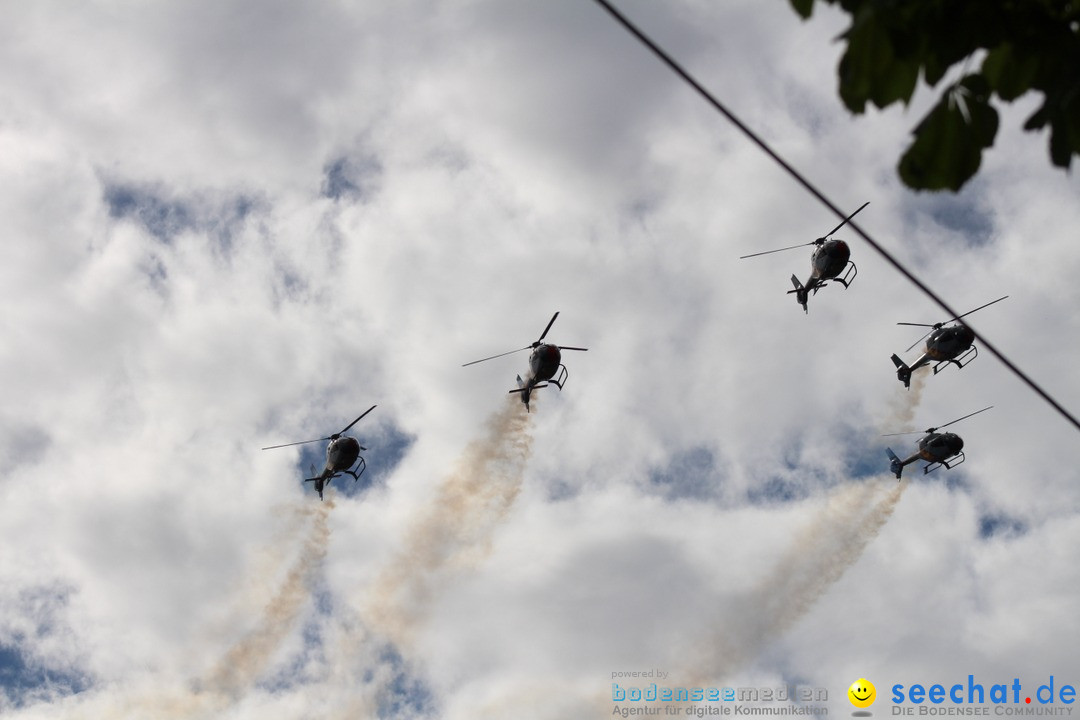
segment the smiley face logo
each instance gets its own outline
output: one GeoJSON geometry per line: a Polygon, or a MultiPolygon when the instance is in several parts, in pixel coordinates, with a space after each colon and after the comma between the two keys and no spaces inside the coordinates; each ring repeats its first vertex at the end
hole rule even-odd
{"type": "Polygon", "coordinates": [[[864,678],[860,678],[849,687],[848,692],[848,696],[851,703],[858,708],[866,708],[873,704],[876,698],[876,690],[874,685],[869,681],[864,678]]]}

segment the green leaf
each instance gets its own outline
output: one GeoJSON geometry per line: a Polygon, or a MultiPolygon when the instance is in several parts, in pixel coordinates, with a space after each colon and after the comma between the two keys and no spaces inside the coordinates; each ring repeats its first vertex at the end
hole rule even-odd
{"type": "Polygon", "coordinates": [[[1049,151],[1052,163],[1059,167],[1070,168],[1072,155],[1080,155],[1080,97],[1076,91],[1070,92],[1059,91],[1047,94],[1041,107],[1027,119],[1023,127],[1028,131],[1038,130],[1050,125],[1049,151]]]}
{"type": "MultiPolygon", "coordinates": [[[[913,141],[900,160],[899,171],[904,182],[915,189],[959,189],[980,167],[982,151],[993,144],[999,122],[996,110],[988,104],[993,96],[1009,103],[1033,91],[1042,94],[1042,105],[1023,123],[1024,130],[1049,130],[1049,154],[1053,165],[1068,168],[1074,155],[1080,155],[1080,0],[819,0],[849,16],[851,24],[838,39],[846,44],[839,68],[839,95],[851,113],[864,113],[868,102],[882,109],[898,101],[908,103],[920,78],[931,88],[982,58],[980,71],[952,87],[915,129],[913,141]]],[[[816,0],[788,0],[804,19],[811,15],[816,0]]]]}
{"type": "Polygon", "coordinates": [[[790,0],[792,6],[802,19],[806,20],[810,18],[812,13],[814,0],[790,0]]]}
{"type": "Polygon", "coordinates": [[[839,66],[840,94],[846,106],[854,113],[864,113],[866,103],[871,102],[880,109],[898,101],[907,102],[914,91],[918,79],[920,66],[917,59],[904,59],[897,56],[890,36],[881,17],[872,7],[864,6],[859,12],[853,25],[845,35],[848,45],[839,66]]]}
{"type": "Polygon", "coordinates": [[[947,189],[958,191],[979,169],[983,149],[992,147],[998,126],[998,113],[989,103],[988,93],[979,91],[985,89],[987,81],[979,76],[968,76],[940,99],[938,103],[914,130],[915,140],[901,158],[898,169],[903,182],[911,188],[919,190],[936,190],[947,189]]]}
{"type": "Polygon", "coordinates": [[[1028,91],[1039,72],[1039,60],[1033,56],[1024,57],[1019,55],[1011,44],[1005,43],[991,50],[984,59],[982,66],[982,72],[991,87],[1002,100],[1011,102],[1028,91]]]}
{"type": "Polygon", "coordinates": [[[1051,121],[1050,154],[1053,164],[1068,169],[1071,164],[1072,154],[1080,155],[1080,107],[1080,103],[1074,100],[1062,104],[1058,111],[1053,114],[1051,121]]]}
{"type": "Polygon", "coordinates": [[[1023,126],[1024,131],[1031,131],[1040,129],[1048,123],[1049,119],[1049,114],[1045,100],[1044,104],[1034,113],[1029,117],[1023,126]]]}
{"type": "Polygon", "coordinates": [[[1070,167],[1071,161],[1072,149],[1067,129],[1060,127],[1056,121],[1051,124],[1050,147],[1050,153],[1053,164],[1057,166],[1066,168],[1070,167]]]}

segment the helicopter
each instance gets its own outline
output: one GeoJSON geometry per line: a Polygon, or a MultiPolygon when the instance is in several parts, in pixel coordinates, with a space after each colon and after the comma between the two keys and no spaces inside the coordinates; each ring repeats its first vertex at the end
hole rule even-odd
{"type": "Polygon", "coordinates": [[[354,482],[358,481],[366,468],[366,463],[358,452],[367,450],[354,438],[343,434],[378,406],[374,405],[339,432],[324,438],[265,447],[261,450],[272,449],[329,440],[330,442],[326,449],[327,460],[323,471],[317,475],[315,466],[311,465],[311,473],[313,477],[305,478],[304,482],[312,482],[322,501],[324,488],[333,479],[344,473],[354,477],[354,482]]]}
{"type": "Polygon", "coordinates": [[[961,322],[944,328],[945,323],[953,322],[1002,300],[1009,296],[1004,296],[945,322],[940,322],[933,325],[901,322],[897,324],[932,328],[929,332],[906,350],[909,351],[925,339],[926,345],[924,352],[911,366],[906,365],[895,353],[890,357],[897,369],[898,378],[908,389],[913,371],[932,362],[934,375],[950,363],[962,368],[975,359],[978,353],[977,348],[973,346],[976,334],[961,322]]]}
{"type": "Polygon", "coordinates": [[[568,376],[565,366],[561,364],[561,350],[587,351],[587,348],[555,345],[542,342],[559,314],[557,310],[537,341],[526,347],[464,364],[464,367],[532,348],[532,352],[529,359],[529,370],[524,381],[519,374],[517,378],[518,389],[509,390],[510,394],[519,393],[528,413],[530,399],[532,391],[545,387],[550,382],[561,390],[568,376]]]}
{"type": "MultiPolygon", "coordinates": [[[[951,432],[941,433],[935,432],[939,429],[955,423],[994,407],[990,406],[940,426],[926,429],[926,434],[918,443],[918,451],[903,461],[889,448],[885,449],[891,462],[890,470],[895,473],[897,479],[900,480],[903,467],[921,459],[928,463],[924,468],[924,475],[942,466],[949,470],[966,460],[962,449],[964,444],[962,438],[951,432]]],[[[891,433],[883,437],[905,435],[914,433],[891,433]]]]}
{"type": "Polygon", "coordinates": [[[850,221],[858,213],[867,206],[868,201],[847,217],[837,226],[825,235],[811,242],[779,249],[756,253],[739,257],[743,259],[814,245],[818,246],[811,256],[811,274],[805,284],[800,283],[797,276],[793,274],[791,280],[795,289],[787,292],[796,294],[796,300],[808,314],[807,302],[811,293],[815,294],[818,290],[826,285],[829,280],[834,280],[847,288],[857,274],[857,268],[850,260],[850,249],[845,241],[829,237],[850,221]]]}

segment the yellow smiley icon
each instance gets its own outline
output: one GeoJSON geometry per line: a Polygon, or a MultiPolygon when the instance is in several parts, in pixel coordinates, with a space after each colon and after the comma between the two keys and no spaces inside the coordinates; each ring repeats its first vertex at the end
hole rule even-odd
{"type": "Polygon", "coordinates": [[[874,685],[869,681],[864,678],[860,678],[849,687],[848,692],[849,701],[856,707],[861,708],[866,708],[873,704],[876,698],[876,690],[874,685]]]}

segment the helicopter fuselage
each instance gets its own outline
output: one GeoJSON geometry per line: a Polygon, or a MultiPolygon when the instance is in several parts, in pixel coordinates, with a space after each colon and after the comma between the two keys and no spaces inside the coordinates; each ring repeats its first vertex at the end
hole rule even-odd
{"type": "Polygon", "coordinates": [[[530,368],[527,380],[533,384],[551,379],[557,371],[561,363],[561,352],[557,346],[549,344],[541,344],[531,352],[529,363],[530,368]]]}
{"type": "Polygon", "coordinates": [[[325,485],[341,473],[352,475],[356,481],[366,468],[366,463],[358,454],[364,449],[355,438],[343,434],[377,407],[373,405],[339,432],[327,437],[264,447],[265,450],[302,445],[317,442],[330,441],[326,448],[326,463],[322,472],[316,475],[314,463],[310,468],[311,477],[305,478],[305,482],[313,482],[321,500],[325,485]],[[356,470],[352,468],[357,463],[356,470]]]}
{"type": "Polygon", "coordinates": [[[517,378],[517,388],[508,392],[519,394],[528,412],[531,394],[533,390],[545,387],[547,382],[553,384],[561,390],[567,376],[566,368],[561,363],[561,350],[587,351],[587,348],[555,345],[542,342],[559,314],[558,310],[552,317],[536,342],[528,346],[464,364],[463,367],[483,362],[531,348],[532,350],[529,359],[529,369],[524,380],[519,374],[517,378]]]}
{"type": "Polygon", "coordinates": [[[835,278],[840,275],[850,260],[850,249],[845,241],[837,239],[829,239],[816,248],[811,258],[812,274],[806,285],[808,289],[812,289],[814,283],[819,284],[823,281],[835,278]]]}
{"type": "Polygon", "coordinates": [[[565,376],[565,370],[561,364],[561,352],[558,346],[550,344],[540,344],[530,353],[529,370],[524,380],[518,375],[519,390],[511,392],[520,392],[522,401],[528,411],[532,391],[537,388],[546,387],[541,384],[548,380],[561,389],[564,377],[556,378],[556,374],[562,369],[565,376]]]}
{"type": "Polygon", "coordinates": [[[801,283],[795,274],[790,277],[795,290],[789,290],[788,294],[795,294],[797,302],[807,311],[807,303],[810,294],[815,293],[830,280],[834,280],[847,288],[857,274],[857,269],[850,259],[850,249],[845,241],[830,237],[848,223],[870,203],[866,202],[825,235],[809,243],[744,255],[740,259],[755,257],[812,245],[816,246],[811,258],[811,274],[805,284],[801,283]]]}
{"type": "Polygon", "coordinates": [[[795,289],[787,292],[796,294],[796,299],[806,312],[809,295],[814,294],[830,280],[834,280],[847,288],[858,272],[850,258],[850,249],[845,241],[837,239],[822,239],[817,240],[818,244],[811,257],[811,274],[805,284],[801,283],[796,275],[792,274],[791,281],[795,289]]]}
{"type": "MultiPolygon", "coordinates": [[[[897,368],[897,376],[905,386],[909,386],[912,373],[919,368],[932,363],[943,363],[952,362],[962,367],[966,358],[961,358],[972,348],[976,334],[969,328],[961,323],[944,327],[935,328],[928,336],[923,354],[909,366],[905,365],[896,354],[891,357],[897,368]]],[[[935,365],[935,374],[938,369],[935,365]]]]}
{"type": "Polygon", "coordinates": [[[897,377],[906,387],[910,387],[912,371],[934,362],[933,370],[934,374],[950,364],[963,368],[977,357],[978,351],[974,344],[976,336],[973,330],[958,320],[1007,298],[1007,295],[999,298],[944,322],[928,325],[920,323],[901,322],[897,325],[911,325],[932,328],[926,336],[925,350],[911,366],[906,365],[896,353],[890,357],[897,370],[897,377]]]}
{"type": "Polygon", "coordinates": [[[328,444],[326,452],[327,460],[322,475],[328,477],[351,468],[359,456],[360,450],[359,442],[355,438],[347,436],[342,436],[333,440],[328,444]]]}
{"type": "MultiPolygon", "coordinates": [[[[356,471],[350,470],[358,460],[361,447],[357,439],[347,436],[338,436],[329,443],[326,451],[327,459],[325,467],[319,475],[304,480],[308,482],[313,482],[316,490],[322,500],[324,487],[340,474],[345,473],[352,475],[357,481],[364,470],[365,464],[361,461],[361,467],[356,471]]],[[[314,465],[312,469],[314,473],[314,465]]]]}
{"type": "Polygon", "coordinates": [[[969,328],[961,323],[954,325],[935,329],[927,340],[924,355],[928,361],[946,361],[954,359],[970,348],[975,341],[975,333],[969,328]]]}
{"type": "Polygon", "coordinates": [[[918,451],[902,461],[889,449],[887,453],[891,460],[891,469],[899,480],[904,467],[919,460],[927,461],[928,465],[924,469],[924,473],[928,473],[939,466],[951,467],[963,461],[962,451],[964,444],[963,440],[957,434],[949,432],[940,433],[930,432],[918,442],[918,451]],[[953,459],[958,460],[950,464],[953,459]]]}
{"type": "Polygon", "coordinates": [[[964,442],[957,434],[949,432],[943,433],[931,433],[922,438],[918,444],[919,449],[917,454],[919,458],[932,463],[939,463],[958,455],[962,450],[964,442]]]}

